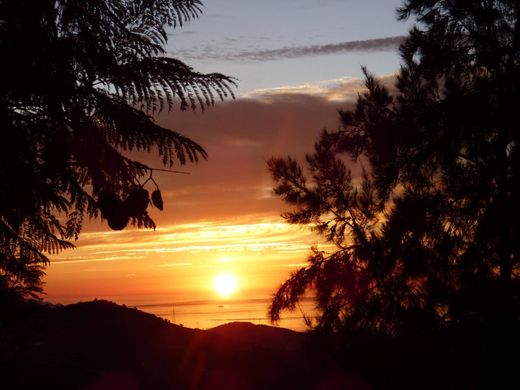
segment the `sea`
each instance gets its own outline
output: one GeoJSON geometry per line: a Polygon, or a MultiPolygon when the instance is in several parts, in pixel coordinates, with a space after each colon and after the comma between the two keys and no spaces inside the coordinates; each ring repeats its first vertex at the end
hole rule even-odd
{"type": "Polygon", "coordinates": [[[275,324],[271,323],[268,317],[268,310],[271,302],[270,298],[214,300],[176,300],[152,296],[124,296],[122,297],[105,297],[91,298],[87,297],[77,298],[45,299],[54,304],[66,304],[99,299],[104,299],[149,313],[178,325],[196,329],[208,329],[232,322],[249,322],[254,324],[274,326],[291,329],[297,331],[305,331],[309,329],[308,322],[315,320],[316,315],[314,298],[304,297],[294,311],[289,311],[282,313],[282,318],[275,324]]]}

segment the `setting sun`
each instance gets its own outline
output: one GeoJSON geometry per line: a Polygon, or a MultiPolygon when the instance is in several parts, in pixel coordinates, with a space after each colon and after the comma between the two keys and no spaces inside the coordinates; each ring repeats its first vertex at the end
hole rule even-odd
{"type": "Polygon", "coordinates": [[[213,287],[216,293],[222,298],[227,298],[231,295],[236,291],[238,285],[237,280],[235,276],[231,274],[224,273],[216,276],[214,280],[213,287]]]}

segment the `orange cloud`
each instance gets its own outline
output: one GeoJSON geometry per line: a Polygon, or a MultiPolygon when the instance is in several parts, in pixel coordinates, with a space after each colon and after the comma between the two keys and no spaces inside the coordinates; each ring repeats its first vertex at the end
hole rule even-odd
{"type": "MultiPolygon", "coordinates": [[[[289,270],[304,263],[311,246],[321,241],[306,228],[286,225],[279,215],[288,208],[271,192],[272,182],[265,163],[270,157],[291,155],[300,159],[313,150],[313,145],[323,128],[335,129],[338,124],[337,110],[345,108],[362,87],[358,80],[343,79],[318,85],[259,91],[246,98],[220,104],[205,112],[174,112],[161,114],[157,119],[161,124],[187,135],[205,147],[210,158],[195,165],[173,168],[188,171],[189,175],[155,172],[154,177],[163,192],[164,212],[154,209],[150,211],[158,227],[155,231],[130,229],[119,232],[110,231],[105,222],[97,220],[88,222],[76,249],[53,257],[48,272],[46,289],[51,297],[69,295],[98,296],[165,291],[196,294],[212,283],[206,278],[223,267],[231,267],[250,289],[256,289],[268,294],[287,277],[289,270]],[[344,96],[341,101],[333,96],[344,96]]],[[[133,156],[152,166],[161,166],[153,155],[141,154],[133,156]]],[[[391,83],[391,75],[384,81],[391,83]]]]}

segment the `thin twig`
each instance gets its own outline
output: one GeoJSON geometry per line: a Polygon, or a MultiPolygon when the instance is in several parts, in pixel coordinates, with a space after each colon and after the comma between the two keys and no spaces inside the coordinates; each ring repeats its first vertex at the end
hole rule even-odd
{"type": "Polygon", "coordinates": [[[152,171],[159,171],[172,173],[185,174],[189,175],[190,173],[191,172],[179,171],[174,170],[159,168],[155,168],[147,167],[144,169],[148,169],[152,171]]]}

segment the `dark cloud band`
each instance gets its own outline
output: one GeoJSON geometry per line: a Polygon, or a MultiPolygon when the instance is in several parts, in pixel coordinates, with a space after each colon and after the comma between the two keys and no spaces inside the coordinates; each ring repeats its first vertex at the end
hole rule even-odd
{"type": "Polygon", "coordinates": [[[233,51],[233,48],[228,46],[222,50],[214,47],[205,47],[201,49],[186,49],[177,51],[171,55],[179,55],[184,58],[194,60],[215,60],[239,62],[259,62],[302,57],[352,52],[388,51],[395,50],[402,42],[405,36],[390,37],[366,40],[352,41],[331,44],[300,46],[286,47],[277,49],[263,50],[251,50],[233,51]]]}
{"type": "Polygon", "coordinates": [[[288,58],[294,58],[307,56],[333,54],[344,52],[367,51],[381,51],[394,50],[400,45],[404,38],[403,36],[390,37],[375,39],[355,41],[350,41],[332,44],[290,47],[280,49],[256,51],[257,52],[249,51],[240,53],[235,57],[245,60],[260,61],[264,61],[288,58]]]}

